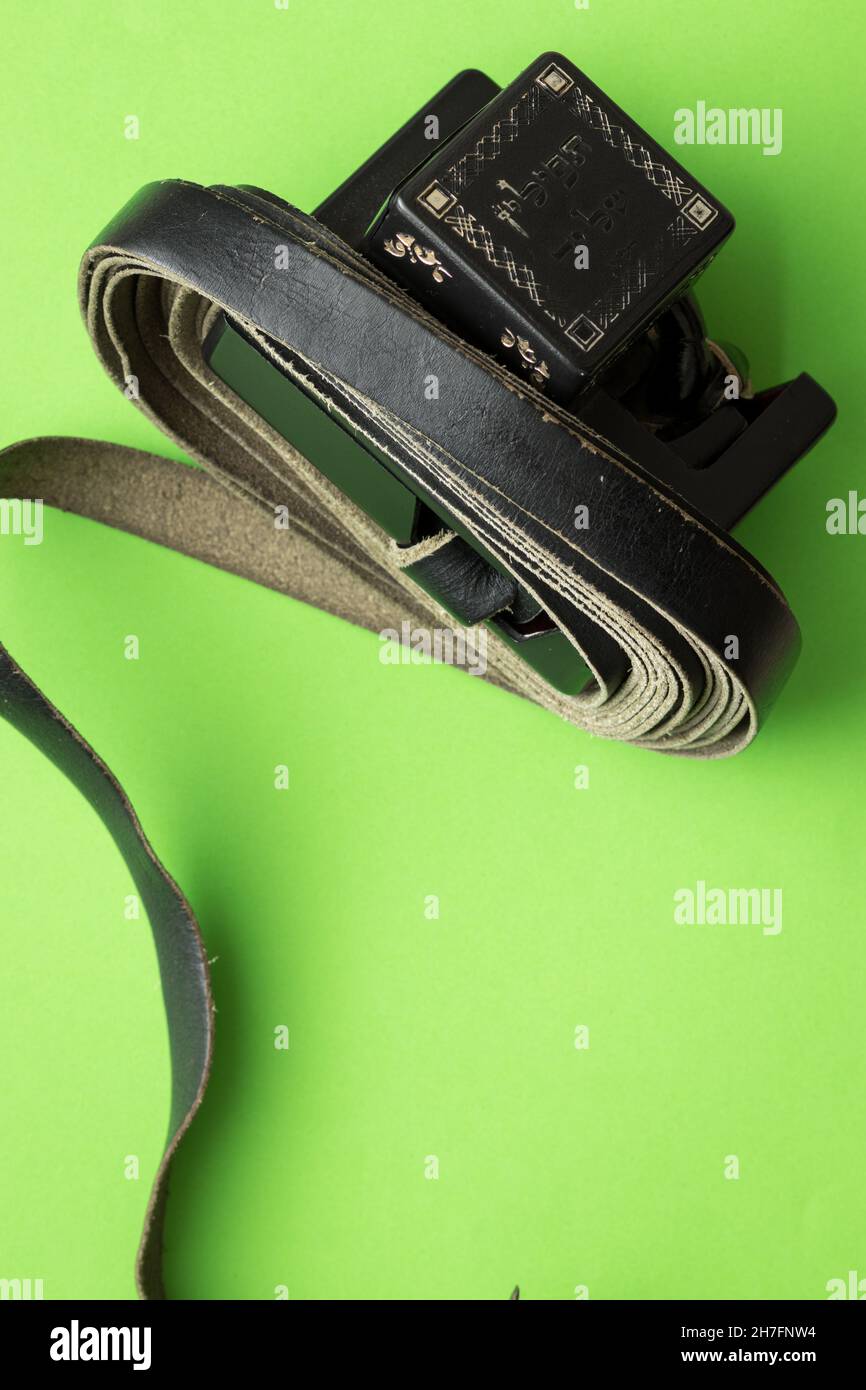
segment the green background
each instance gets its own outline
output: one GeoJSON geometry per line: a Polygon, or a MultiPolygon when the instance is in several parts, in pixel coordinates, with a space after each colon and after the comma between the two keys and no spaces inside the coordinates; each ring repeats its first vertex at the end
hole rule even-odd
{"type": "MultiPolygon", "coordinates": [[[[527,1298],[570,1299],[579,1284],[594,1298],[823,1298],[828,1279],[866,1272],[863,820],[866,539],[825,534],[825,502],[864,484],[862,384],[864,174],[856,137],[865,21],[855,0],[730,0],[723,6],[648,0],[480,0],[417,4],[251,0],[62,0],[5,9],[2,442],[40,433],[90,434],[180,457],[104,378],[78,321],[74,283],[80,252],[139,184],[162,177],[260,184],[309,209],[460,67],[477,66],[504,83],[546,48],[561,49],[669,148],[675,109],[696,104],[783,108],[784,151],[700,146],[676,152],[735,213],[739,227],[700,292],[711,332],[746,346],[760,387],[809,369],[838,399],[841,418],[829,438],[740,529],[740,537],[779,580],[804,628],[804,657],[758,744],[732,762],[692,764],[591,739],[535,708],[451,669],[381,666],[376,638],[246,582],[71,516],[48,513],[43,546],[0,540],[0,632],[15,657],[103,755],[129,793],[158,852],[193,903],[214,965],[218,1036],[212,1087],[175,1167],[167,1233],[167,1282],[173,1298],[272,1298],[277,1285],[308,1299],[503,1299],[518,1280],[527,1298]],[[672,893],[696,883],[784,889],[784,930],[674,926],[672,893]],[[291,766],[290,791],[272,789],[276,763],[291,766]],[[141,660],[123,659],[127,633],[140,636],[141,660]],[[290,1051],[274,1050],[273,1028],[290,1027],[290,1051]],[[589,765],[590,788],[575,790],[574,765],[589,765]],[[126,115],[140,117],[140,140],[123,138],[126,115]],[[439,920],[424,917],[427,894],[441,898],[439,920]],[[588,1051],[574,1048],[576,1026],[590,1028],[588,1051]],[[730,1154],[740,1158],[740,1180],[724,1178],[730,1154]],[[439,1180],[424,1177],[427,1155],[439,1157],[439,1180]]],[[[99,822],[71,786],[15,732],[0,722],[2,924],[0,1277],[43,1277],[46,1297],[133,1297],[132,1260],[169,1107],[167,1042],[149,928],[123,919],[129,876],[99,822]],[[140,1180],[123,1176],[130,1154],[140,1157],[140,1180]]]]}

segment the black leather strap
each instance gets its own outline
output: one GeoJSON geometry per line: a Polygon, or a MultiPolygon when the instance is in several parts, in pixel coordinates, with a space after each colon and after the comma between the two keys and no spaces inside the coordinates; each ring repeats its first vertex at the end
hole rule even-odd
{"type": "MultiPolygon", "coordinates": [[[[0,454],[0,490],[7,496],[30,496],[128,529],[312,602],[372,628],[447,621],[436,595],[470,622],[521,592],[548,611],[583,655],[595,678],[590,690],[572,699],[552,689],[491,633],[487,676],[594,733],[687,757],[735,754],[753,738],[797,656],[800,634],[774,581],[740,546],[605,440],[442,327],[328,229],[293,208],[257,191],[171,181],[147,186],[117,216],[83,258],[80,281],[81,306],[97,353],[111,376],[206,472],[90,441],[32,440],[0,454]],[[241,401],[206,367],[201,346],[216,315],[224,311],[317,400],[392,458],[421,491],[437,500],[513,577],[491,587],[490,571],[468,560],[449,531],[402,551],[241,401]],[[289,535],[274,528],[274,508],[288,509],[289,535]],[[589,527],[575,528],[575,508],[588,508],[589,527]],[[438,377],[438,399],[428,400],[423,383],[438,377]]],[[[189,907],[150,849],[122,791],[99,759],[0,648],[1,711],[73,778],[101,815],[135,872],[155,932],[171,1036],[174,1078],[170,1132],[137,1262],[141,1296],[160,1297],[160,1233],[168,1162],[199,1101],[207,1078],[212,1038],[212,1009],[203,947],[189,907]]]]}

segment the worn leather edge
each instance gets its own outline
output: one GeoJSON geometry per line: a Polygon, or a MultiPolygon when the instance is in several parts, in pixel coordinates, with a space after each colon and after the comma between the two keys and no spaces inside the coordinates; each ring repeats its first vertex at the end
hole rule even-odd
{"type": "Polygon", "coordinates": [[[136,1284],[141,1299],[165,1298],[162,1274],[162,1243],[170,1162],[205,1093],[213,1052],[214,1012],[208,963],[203,941],[192,908],[153,850],[126,793],[101,758],[27,676],[4,647],[0,645],[0,713],[27,738],[78,788],[102,821],[123,856],[141,898],[155,943],[168,1027],[172,1078],[171,1106],[168,1137],[149,1198],[135,1268],[136,1284]]]}

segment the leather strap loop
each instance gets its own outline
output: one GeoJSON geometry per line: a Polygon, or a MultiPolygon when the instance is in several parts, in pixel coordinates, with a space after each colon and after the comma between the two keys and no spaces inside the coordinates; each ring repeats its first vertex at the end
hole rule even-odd
{"type": "MultiPolygon", "coordinates": [[[[487,677],[594,733],[685,756],[714,757],[736,753],[752,739],[797,656],[800,634],[776,584],[742,548],[608,442],[444,329],[328,229],[287,205],[253,191],[171,181],[147,186],[118,215],[84,256],[78,291],[93,345],[110,375],[204,470],[195,470],[131,450],[84,440],[31,439],[0,454],[0,489],[6,497],[30,497],[126,529],[310,602],[371,629],[443,622],[441,600],[471,623],[518,602],[523,613],[544,607],[582,654],[595,679],[585,693],[568,698],[552,688],[491,633],[487,677]],[[208,329],[223,311],[297,382],[382,452],[495,560],[495,569],[450,532],[404,552],[212,374],[201,352],[208,329]],[[290,532],[274,528],[274,507],[288,508],[290,532]],[[439,379],[438,400],[428,400],[422,386],[431,373],[439,379]],[[575,508],[588,507],[589,527],[575,529],[575,508]],[[732,635],[738,638],[738,658],[726,655],[732,635]]],[[[131,806],[105,765],[0,647],[0,712],[50,756],[89,798],[116,840],[136,877],[156,938],[172,1047],[173,1089],[169,1139],[152,1195],[136,1270],[142,1297],[161,1297],[160,1244],[168,1164],[206,1086],[212,1046],[212,1005],[204,948],[189,906],[149,847],[131,806]]]]}
{"type": "Polygon", "coordinates": [[[559,697],[501,651],[495,664],[506,682],[595,733],[685,755],[716,756],[736,752],[751,740],[796,656],[800,639],[794,618],[773,581],[742,548],[603,440],[432,320],[395,286],[315,220],[247,191],[170,182],[147,186],[118,216],[84,258],[81,281],[82,306],[98,353],[115,380],[138,377],[141,407],[227,485],[266,506],[278,505],[361,550],[365,566],[384,567],[398,583],[406,583],[398,555],[358,510],[301,466],[283,440],[258,422],[203,366],[199,344],[215,307],[226,310],[269,355],[398,464],[420,493],[432,496],[557,620],[597,676],[594,688],[573,700],[559,697]],[[422,383],[432,374],[439,379],[439,399],[427,400],[422,383]],[[578,505],[588,508],[589,526],[576,531],[573,516],[578,505]],[[725,654],[731,635],[738,637],[736,660],[725,654]]]}

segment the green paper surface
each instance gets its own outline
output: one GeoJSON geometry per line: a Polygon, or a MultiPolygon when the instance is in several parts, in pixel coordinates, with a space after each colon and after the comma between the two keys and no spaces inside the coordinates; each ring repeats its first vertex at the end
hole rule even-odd
{"type": "MultiPolygon", "coordinates": [[[[166,1283],[174,1298],[410,1299],[505,1299],[517,1281],[526,1299],[827,1298],[827,1281],[866,1269],[864,1062],[866,943],[862,887],[866,537],[827,535],[826,502],[865,487],[862,368],[864,175],[854,131],[866,24],[860,4],[734,0],[719,9],[682,1],[434,1],[422,7],[352,0],[210,0],[129,4],[71,0],[6,13],[4,141],[2,443],[37,434],[89,435],[181,457],[101,373],[78,317],[74,284],[80,253],[133,191],[154,178],[257,184],[310,209],[461,67],[479,67],[504,83],[545,49],[564,51],[733,210],[739,227],[699,289],[711,335],[746,347],[759,388],[809,370],[837,399],[841,417],[830,435],[741,527],[737,535],[779,581],[804,629],[804,656],[763,734],[739,759],[695,764],[598,741],[454,669],[382,665],[376,637],[239,579],[74,517],[46,511],[43,545],[0,537],[0,633],[12,654],[118,775],[160,857],[193,903],[213,964],[218,1036],[211,1089],[174,1166],[167,1228],[166,1283]],[[675,112],[697,104],[783,110],[783,151],[769,158],[757,146],[674,146],[675,112]],[[783,890],[783,928],[676,924],[674,893],[697,885],[783,890]],[[289,790],[274,789],[276,765],[289,765],[289,790]],[[124,659],[126,635],[139,637],[139,660],[124,659]],[[138,140],[123,136],[128,115],[140,119],[138,140]]],[[[168,1118],[169,1050],[148,924],[124,918],[129,876],[100,822],[70,784],[10,727],[0,721],[0,994],[0,1278],[42,1278],[45,1298],[134,1298],[133,1257],[168,1118]]]]}

